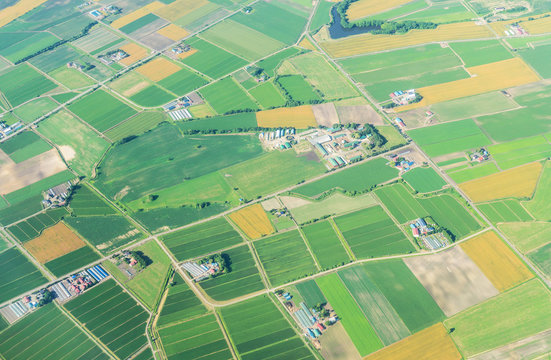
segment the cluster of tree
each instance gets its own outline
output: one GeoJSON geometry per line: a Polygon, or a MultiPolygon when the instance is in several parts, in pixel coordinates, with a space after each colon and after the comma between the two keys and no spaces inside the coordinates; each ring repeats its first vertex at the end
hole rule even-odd
{"type": "Polygon", "coordinates": [[[198,261],[199,264],[211,264],[215,263],[219,266],[219,271],[211,277],[213,277],[222,274],[232,272],[231,265],[231,260],[228,254],[222,253],[211,255],[203,258],[198,261]]]}
{"type": "Polygon", "coordinates": [[[517,6],[507,9],[502,12],[506,13],[511,13],[522,12],[528,10],[525,6],[519,6],[521,5],[517,6]]]}
{"type": "Polygon", "coordinates": [[[330,311],[329,310],[325,308],[326,303],[317,303],[313,308],[319,315],[321,318],[325,318],[329,317],[330,313],[330,311]]]}
{"type": "Polygon", "coordinates": [[[238,127],[240,128],[228,129],[182,129],[182,133],[190,135],[203,134],[218,134],[235,133],[254,132],[267,131],[271,128],[253,127],[242,127],[244,128],[238,127]]]}
{"type": "Polygon", "coordinates": [[[137,264],[140,269],[144,269],[149,265],[152,263],[151,259],[145,255],[142,251],[136,250],[138,251],[131,251],[129,252],[131,257],[135,260],[136,260],[137,264]]]}
{"type": "Polygon", "coordinates": [[[45,305],[53,301],[53,296],[51,292],[49,290],[45,289],[41,291],[42,296],[40,300],[39,299],[38,306],[40,307],[45,305]]]}

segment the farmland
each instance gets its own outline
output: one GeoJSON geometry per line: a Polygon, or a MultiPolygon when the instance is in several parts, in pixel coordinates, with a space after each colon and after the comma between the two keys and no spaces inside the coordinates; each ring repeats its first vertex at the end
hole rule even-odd
{"type": "Polygon", "coordinates": [[[297,289],[307,305],[311,307],[315,306],[316,304],[326,302],[326,300],[323,294],[314,280],[306,280],[308,281],[301,282],[296,285],[296,289],[297,289]]]}
{"type": "Polygon", "coordinates": [[[70,252],[55,259],[48,261],[43,265],[55,276],[62,276],[70,273],[85,266],[93,261],[99,260],[100,256],[93,250],[88,246],[84,246],[76,250],[70,252]]]}
{"type": "Polygon", "coordinates": [[[551,225],[547,222],[527,222],[523,223],[503,223],[498,225],[499,230],[505,235],[507,239],[514,243],[516,248],[523,253],[526,253],[539,247],[549,242],[549,235],[551,232],[551,225]]]}
{"type": "Polygon", "coordinates": [[[155,127],[160,123],[166,120],[166,115],[159,112],[142,112],[133,116],[114,127],[104,133],[108,138],[115,142],[116,142],[133,135],[140,135],[149,130],[155,127]]]}
{"type": "Polygon", "coordinates": [[[70,207],[72,213],[78,216],[111,215],[117,212],[112,208],[93,191],[88,186],[83,185],[75,188],[71,198],[70,207]]]}
{"type": "Polygon", "coordinates": [[[29,131],[26,131],[0,144],[0,150],[9,156],[15,163],[19,163],[38,155],[51,149],[51,146],[34,133],[29,131]]]}
{"type": "Polygon", "coordinates": [[[204,314],[208,311],[177,272],[172,279],[172,285],[168,289],[168,294],[161,309],[157,323],[157,327],[164,327],[170,324],[181,322],[181,320],[204,314]]]}
{"type": "Polygon", "coordinates": [[[39,237],[25,243],[25,247],[39,262],[44,263],[57,258],[87,245],[62,223],[58,223],[58,224],[43,231],[39,237]]]}
{"type": "Polygon", "coordinates": [[[534,194],[530,201],[523,202],[523,204],[530,213],[536,218],[540,220],[550,220],[551,218],[549,200],[549,187],[551,183],[551,162],[546,162],[539,180],[534,194]]]}
{"type": "Polygon", "coordinates": [[[492,162],[487,162],[487,163],[470,167],[468,165],[464,167],[461,165],[455,168],[445,171],[456,183],[462,183],[500,172],[496,165],[492,162]]]}
{"type": "Polygon", "coordinates": [[[14,225],[9,227],[9,231],[21,242],[26,242],[36,237],[45,229],[55,224],[64,216],[68,215],[68,212],[63,208],[56,209],[52,209],[43,213],[38,214],[14,225]]]}
{"type": "Polygon", "coordinates": [[[304,105],[297,107],[268,110],[257,112],[257,122],[259,127],[275,128],[278,127],[293,127],[299,129],[305,129],[309,127],[315,127],[317,124],[311,105],[304,105]]]}
{"type": "Polygon", "coordinates": [[[416,168],[404,174],[402,178],[418,192],[424,193],[429,192],[440,190],[446,183],[436,172],[435,170],[429,167],[430,168],[416,168]]]}
{"type": "Polygon", "coordinates": [[[488,219],[494,223],[513,222],[526,222],[533,219],[517,199],[507,199],[499,201],[491,202],[478,205],[478,208],[485,214],[488,219]]]}
{"type": "Polygon", "coordinates": [[[466,67],[476,66],[509,59],[513,57],[498,40],[482,40],[484,41],[466,42],[459,42],[450,44],[452,48],[463,61],[466,67]]]}
{"type": "Polygon", "coordinates": [[[246,65],[246,60],[231,54],[218,47],[198,38],[195,38],[187,42],[192,48],[198,51],[182,60],[183,63],[200,72],[212,78],[217,78],[225,75],[245,65],[246,65]]]}
{"type": "Polygon", "coordinates": [[[543,135],[522,139],[496,145],[489,146],[488,149],[499,166],[504,170],[528,163],[534,161],[550,157],[551,155],[551,146],[543,135]]]}
{"type": "Polygon", "coordinates": [[[0,75],[0,90],[12,106],[17,106],[33,98],[41,95],[55,88],[57,86],[53,82],[43,76],[27,64],[21,64],[0,75]]]}
{"type": "Polygon", "coordinates": [[[10,248],[0,253],[0,269],[3,275],[3,280],[1,285],[0,283],[0,301],[4,302],[24,292],[37,287],[47,282],[47,280],[41,273],[20,251],[15,248],[10,248]]]}
{"type": "Polygon", "coordinates": [[[324,221],[307,226],[302,229],[312,251],[322,269],[327,269],[351,261],[337,234],[330,221],[324,221]]]}

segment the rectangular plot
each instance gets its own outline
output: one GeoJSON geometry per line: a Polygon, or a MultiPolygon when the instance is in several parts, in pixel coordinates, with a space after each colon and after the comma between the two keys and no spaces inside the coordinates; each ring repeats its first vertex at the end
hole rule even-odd
{"type": "Polygon", "coordinates": [[[94,261],[99,260],[100,256],[89,247],[85,246],[48,262],[44,264],[46,268],[56,276],[61,276],[67,274],[85,266],[90,263],[94,261]]]}
{"type": "Polygon", "coordinates": [[[177,272],[172,281],[173,285],[168,289],[168,295],[162,308],[157,323],[157,327],[165,326],[176,321],[202,314],[204,314],[207,310],[181,277],[177,272]]]}
{"type": "Polygon", "coordinates": [[[321,267],[326,269],[343,264],[351,260],[348,255],[334,229],[329,221],[324,221],[307,226],[302,229],[311,248],[321,267]]]}
{"type": "Polygon", "coordinates": [[[4,302],[24,292],[32,289],[44,284],[48,281],[30,261],[15,248],[11,248],[0,253],[0,273],[2,273],[2,280],[0,283],[0,301],[4,302]]]}
{"type": "Polygon", "coordinates": [[[327,301],[318,286],[314,280],[307,280],[296,285],[296,287],[302,297],[309,308],[316,306],[316,305],[327,301]]]}

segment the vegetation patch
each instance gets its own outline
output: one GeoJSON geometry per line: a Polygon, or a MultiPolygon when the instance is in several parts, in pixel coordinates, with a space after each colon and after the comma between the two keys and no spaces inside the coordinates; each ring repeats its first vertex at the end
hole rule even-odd
{"type": "Polygon", "coordinates": [[[232,221],[251,239],[256,239],[270,234],[274,232],[274,228],[262,206],[258,203],[231,213],[229,216],[232,221]]]}

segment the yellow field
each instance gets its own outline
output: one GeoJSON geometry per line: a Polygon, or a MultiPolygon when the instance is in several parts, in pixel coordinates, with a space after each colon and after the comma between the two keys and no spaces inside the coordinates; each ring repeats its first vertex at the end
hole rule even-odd
{"type": "Polygon", "coordinates": [[[169,25],[157,31],[158,34],[166,37],[172,40],[177,41],[178,41],[189,35],[188,31],[178,26],[173,24],[169,24],[169,25]]]}
{"type": "Polygon", "coordinates": [[[397,35],[381,35],[365,34],[347,37],[339,40],[331,40],[319,43],[332,57],[342,57],[355,55],[416,45],[427,43],[466,39],[490,38],[496,36],[485,26],[476,25],[473,21],[440,25],[436,29],[416,30],[412,30],[405,34],[397,35]]]}
{"type": "Polygon", "coordinates": [[[521,23],[521,26],[530,34],[536,34],[547,33],[550,31],[551,27],[551,16],[541,18],[534,20],[521,23]]]}
{"type": "Polygon", "coordinates": [[[81,248],[85,246],[85,242],[69,229],[64,223],[61,222],[43,231],[41,235],[37,238],[25,243],[24,246],[40,263],[45,263],[73,251],[81,248]]]}
{"type": "Polygon", "coordinates": [[[465,252],[476,264],[497,289],[502,292],[529,279],[535,277],[522,262],[513,252],[492,230],[465,242],[460,245],[465,252]]]}
{"type": "Polygon", "coordinates": [[[300,42],[298,45],[303,48],[314,51],[317,51],[317,49],[310,41],[307,37],[304,37],[300,42]]]}
{"type": "Polygon", "coordinates": [[[260,204],[255,204],[228,215],[232,221],[251,239],[256,239],[274,232],[274,229],[264,210],[260,204]]]}
{"type": "Polygon", "coordinates": [[[459,186],[473,202],[481,202],[510,197],[531,197],[534,191],[542,169],[542,165],[538,162],[528,164],[490,175],[460,184],[459,186]]]}
{"type": "Polygon", "coordinates": [[[207,0],[177,0],[172,3],[154,11],[155,14],[172,22],[185,15],[190,13],[195,10],[209,3],[207,0]]]}
{"type": "Polygon", "coordinates": [[[37,7],[48,0],[21,0],[13,5],[0,10],[0,27],[5,25],[37,7]]]}
{"type": "Polygon", "coordinates": [[[394,8],[413,1],[411,0],[389,0],[385,1],[377,0],[361,0],[351,4],[347,10],[347,14],[350,21],[356,20],[394,8]]]}
{"type": "Polygon", "coordinates": [[[311,105],[303,105],[298,107],[286,108],[281,108],[257,112],[257,123],[259,127],[293,127],[299,129],[305,129],[309,127],[317,127],[317,124],[311,105]]]}
{"type": "Polygon", "coordinates": [[[519,57],[515,57],[510,59],[483,65],[467,68],[467,70],[473,77],[421,88],[417,89],[418,93],[422,95],[423,99],[420,102],[395,108],[397,112],[405,111],[441,102],[488,92],[539,81],[538,75],[519,57]]]}
{"type": "Polygon", "coordinates": [[[158,1],[155,1],[126,15],[114,21],[111,26],[117,29],[119,29],[124,26],[140,18],[166,6],[166,5],[158,1]]]}
{"type": "Polygon", "coordinates": [[[431,360],[435,359],[442,360],[458,360],[462,358],[442,323],[439,323],[432,326],[382,349],[364,358],[366,360],[431,360]]]}
{"type": "Polygon", "coordinates": [[[119,61],[122,64],[127,66],[131,65],[140,60],[146,57],[148,53],[146,49],[134,43],[130,43],[121,47],[120,49],[126,52],[129,56],[119,61]]]}
{"type": "Polygon", "coordinates": [[[162,57],[159,57],[151,61],[150,61],[136,69],[137,72],[145,76],[151,80],[156,82],[161,80],[181,70],[181,67],[162,57]]]}
{"type": "Polygon", "coordinates": [[[214,111],[207,103],[197,105],[193,106],[188,109],[195,118],[199,118],[204,117],[217,115],[214,111]]]}

